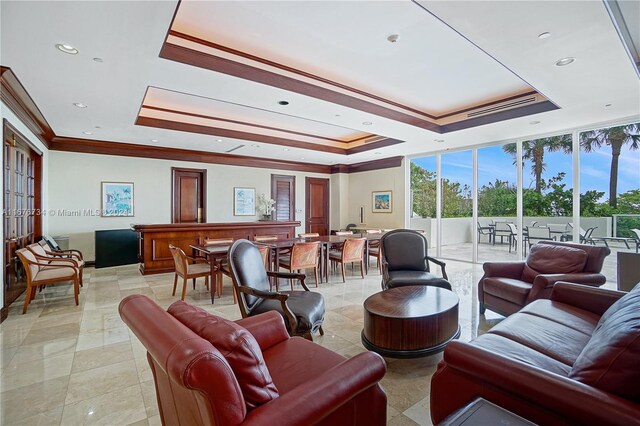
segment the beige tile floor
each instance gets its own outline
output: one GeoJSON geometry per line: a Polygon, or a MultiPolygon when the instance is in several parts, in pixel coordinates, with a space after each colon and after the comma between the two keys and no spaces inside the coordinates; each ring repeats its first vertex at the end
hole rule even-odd
{"type": "MultiPolygon", "coordinates": [[[[145,294],[165,308],[179,298],[171,296],[173,274],[142,276],[136,266],[85,270],[85,285],[80,294],[80,306],[74,306],[71,286],[65,284],[48,286],[32,303],[27,314],[22,316],[21,298],[10,309],[9,317],[0,325],[0,367],[2,371],[0,379],[0,425],[92,424],[111,425],[149,425],[160,424],[152,377],[147,363],[145,349],[119,318],[117,307],[120,300],[129,294],[145,294]]],[[[318,289],[325,297],[326,305],[325,336],[314,336],[316,342],[346,356],[352,356],[365,350],[359,341],[363,322],[363,300],[380,290],[380,276],[374,267],[363,281],[356,272],[349,276],[345,285],[336,274],[318,289]]],[[[387,359],[388,371],[382,382],[388,397],[388,423],[392,425],[431,424],[429,416],[430,379],[442,355],[412,360],[387,359]]],[[[482,273],[481,265],[447,260],[447,270],[455,291],[460,297],[461,340],[469,340],[501,320],[501,316],[488,312],[486,318],[478,315],[476,284],[482,273]]],[[[231,295],[229,279],[225,277],[225,294],[212,305],[201,279],[195,290],[188,288],[187,301],[229,319],[240,319],[240,312],[231,295]]]]}

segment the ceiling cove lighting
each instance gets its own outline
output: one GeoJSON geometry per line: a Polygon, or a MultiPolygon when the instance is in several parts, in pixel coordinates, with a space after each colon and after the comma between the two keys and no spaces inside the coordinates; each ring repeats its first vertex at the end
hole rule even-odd
{"type": "Polygon", "coordinates": [[[575,60],[575,58],[571,57],[566,57],[556,61],[555,65],[559,67],[566,66],[572,64],[575,60]]]}
{"type": "Polygon", "coordinates": [[[87,105],[82,103],[73,103],[73,105],[79,108],[87,108],[87,105]]]}
{"type": "Polygon", "coordinates": [[[77,49],[72,46],[65,44],[60,44],[60,43],[55,45],[56,48],[62,52],[69,54],[73,54],[74,55],[79,53],[78,49],[77,49]]]}
{"type": "Polygon", "coordinates": [[[284,106],[289,105],[289,102],[284,100],[278,102],[279,105],[283,105],[284,106]]]}
{"type": "Polygon", "coordinates": [[[539,40],[540,39],[545,39],[550,37],[551,35],[551,33],[549,32],[544,32],[538,35],[539,40]]]}

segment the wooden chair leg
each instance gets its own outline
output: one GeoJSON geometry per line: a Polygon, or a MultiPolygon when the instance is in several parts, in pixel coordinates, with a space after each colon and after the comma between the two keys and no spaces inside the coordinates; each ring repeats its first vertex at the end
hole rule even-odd
{"type": "Polygon", "coordinates": [[[80,305],[79,304],[79,279],[78,277],[74,277],[74,297],[76,306],[80,305]]]}
{"type": "Polygon", "coordinates": [[[343,262],[341,262],[341,268],[343,283],[347,282],[346,281],[345,274],[345,263],[343,262]]]}
{"type": "Polygon", "coordinates": [[[182,291],[181,300],[185,301],[184,300],[186,295],[186,291],[188,280],[185,275],[185,277],[184,278],[182,291]]]}
{"type": "Polygon", "coordinates": [[[79,283],[80,287],[83,287],[83,268],[82,266],[79,270],[79,283]]]}
{"type": "Polygon", "coordinates": [[[237,304],[238,303],[236,290],[235,285],[232,285],[232,289],[233,293],[234,304],[237,304]]]}
{"type": "Polygon", "coordinates": [[[321,325],[319,329],[319,333],[322,337],[324,334],[324,332],[322,326],[321,325]]]}
{"type": "Polygon", "coordinates": [[[209,284],[209,276],[205,276],[205,286],[208,291],[210,289],[209,284]]]}
{"type": "Polygon", "coordinates": [[[172,296],[175,296],[177,285],[178,275],[176,272],[174,275],[174,280],[172,296]]]}
{"type": "Polygon", "coordinates": [[[316,289],[318,286],[318,268],[316,267],[314,267],[315,283],[316,289]]]}
{"type": "Polygon", "coordinates": [[[25,314],[27,312],[28,306],[30,302],[32,292],[32,288],[31,285],[28,284],[25,294],[25,298],[23,310],[23,314],[25,314]]]}
{"type": "Polygon", "coordinates": [[[361,275],[364,280],[364,261],[362,260],[360,260],[360,263],[361,275]]]}
{"type": "Polygon", "coordinates": [[[220,298],[222,294],[223,290],[223,277],[222,273],[220,273],[219,280],[217,280],[216,291],[218,295],[218,298],[220,298]]]}
{"type": "Polygon", "coordinates": [[[193,285],[193,289],[195,290],[196,284],[196,278],[193,278],[192,281],[193,285]]]}

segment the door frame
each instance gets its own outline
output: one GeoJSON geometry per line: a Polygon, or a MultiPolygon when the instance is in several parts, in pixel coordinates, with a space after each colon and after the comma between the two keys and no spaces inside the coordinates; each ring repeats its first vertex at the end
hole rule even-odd
{"type": "MultiPolygon", "coordinates": [[[[34,153],[34,203],[33,207],[34,211],[33,218],[33,238],[34,242],[43,237],[42,236],[42,162],[43,152],[36,146],[5,118],[2,118],[2,129],[3,153],[4,151],[4,142],[8,137],[7,133],[10,132],[14,135],[13,141],[14,145],[19,144],[24,148],[34,153]],[[16,135],[20,140],[16,142],[16,135]]],[[[5,253],[7,236],[5,233],[4,214],[2,220],[2,226],[3,248],[2,252],[3,256],[2,261],[3,263],[1,275],[2,279],[3,305],[0,309],[0,322],[7,318],[9,306],[15,299],[8,303],[5,292],[6,288],[5,257],[7,254],[5,253]]],[[[4,176],[3,178],[2,205],[5,212],[7,207],[4,202],[4,176]]],[[[6,160],[12,160],[3,156],[2,169],[4,174],[6,160]]]]}
{"type": "Polygon", "coordinates": [[[200,173],[202,176],[202,212],[201,223],[206,223],[207,203],[207,169],[196,169],[190,168],[172,167],[171,170],[171,223],[176,223],[175,211],[174,200],[175,202],[176,184],[176,172],[191,172],[200,173]]]}
{"type": "Polygon", "coordinates": [[[310,185],[313,181],[320,181],[326,184],[327,191],[326,193],[327,197],[327,201],[324,206],[325,214],[324,214],[326,222],[325,223],[328,235],[330,232],[330,217],[329,219],[330,209],[329,205],[330,203],[330,179],[324,178],[305,177],[305,232],[310,232],[309,225],[309,217],[311,202],[310,193],[309,189],[310,185]]]}

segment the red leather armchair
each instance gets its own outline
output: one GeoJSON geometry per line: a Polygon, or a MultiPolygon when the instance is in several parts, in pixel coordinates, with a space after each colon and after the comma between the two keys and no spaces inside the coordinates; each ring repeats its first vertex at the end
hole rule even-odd
{"type": "Polygon", "coordinates": [[[480,305],[480,313],[483,314],[487,308],[506,316],[513,314],[526,305],[537,299],[549,299],[554,283],[561,281],[573,282],[598,287],[606,283],[606,277],[600,273],[605,257],[610,254],[610,248],[590,245],[551,241],[541,241],[532,246],[529,256],[526,261],[516,262],[487,262],[483,264],[484,274],[478,285],[478,294],[480,305]]]}
{"type": "Polygon", "coordinates": [[[298,337],[289,337],[282,316],[273,311],[235,322],[251,333],[261,349],[264,361],[279,392],[279,396],[249,411],[236,378],[237,372],[233,371],[223,354],[209,342],[143,295],[133,295],[122,300],[119,309],[121,317],[148,350],[148,358],[154,378],[161,419],[164,425],[237,425],[242,424],[265,425],[386,425],[386,396],[378,383],[387,371],[384,360],[376,354],[367,352],[348,359],[316,344],[298,337]]]}

